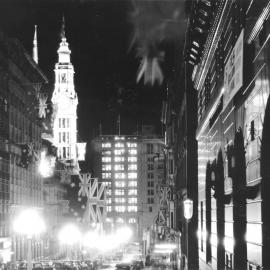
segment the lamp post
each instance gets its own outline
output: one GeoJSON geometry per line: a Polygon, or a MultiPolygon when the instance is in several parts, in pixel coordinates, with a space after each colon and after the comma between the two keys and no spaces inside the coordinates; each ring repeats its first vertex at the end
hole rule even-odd
{"type": "Polygon", "coordinates": [[[13,225],[14,231],[27,237],[27,270],[32,270],[32,240],[33,236],[38,235],[45,231],[45,224],[43,219],[36,208],[28,208],[30,209],[25,209],[21,211],[17,217],[15,219],[13,225]]]}
{"type": "Polygon", "coordinates": [[[187,259],[186,262],[187,268],[188,270],[188,265],[189,263],[188,258],[189,260],[188,251],[188,223],[191,218],[192,218],[193,214],[193,201],[190,199],[186,199],[183,201],[184,207],[184,216],[186,220],[186,246],[187,250],[186,255],[187,259]]]}

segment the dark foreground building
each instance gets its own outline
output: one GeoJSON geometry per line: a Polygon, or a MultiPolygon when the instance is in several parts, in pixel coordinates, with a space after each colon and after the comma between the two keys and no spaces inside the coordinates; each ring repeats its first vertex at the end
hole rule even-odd
{"type": "Polygon", "coordinates": [[[270,1],[258,0],[242,1],[238,0],[216,1],[199,0],[191,2],[186,44],[186,64],[188,68],[187,79],[191,79],[197,92],[197,124],[196,137],[198,144],[198,199],[198,204],[194,206],[198,208],[198,250],[200,269],[233,269],[237,270],[246,269],[270,269],[270,214],[269,210],[270,204],[269,198],[270,186],[270,132],[269,119],[270,115],[269,86],[269,71],[270,1]]]}

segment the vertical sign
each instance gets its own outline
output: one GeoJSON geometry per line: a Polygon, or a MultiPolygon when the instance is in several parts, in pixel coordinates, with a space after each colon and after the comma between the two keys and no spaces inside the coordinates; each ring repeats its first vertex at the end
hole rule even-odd
{"type": "Polygon", "coordinates": [[[237,92],[241,87],[243,83],[243,42],[244,30],[242,30],[239,36],[226,64],[225,63],[224,74],[224,98],[223,100],[224,104],[223,108],[225,108],[237,92]]]}

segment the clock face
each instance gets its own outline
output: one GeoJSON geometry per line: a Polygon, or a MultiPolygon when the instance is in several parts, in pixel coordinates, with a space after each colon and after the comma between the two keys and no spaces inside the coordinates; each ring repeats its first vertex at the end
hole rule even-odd
{"type": "Polygon", "coordinates": [[[62,73],[61,76],[61,80],[62,84],[64,82],[66,82],[66,73],[62,73]]]}

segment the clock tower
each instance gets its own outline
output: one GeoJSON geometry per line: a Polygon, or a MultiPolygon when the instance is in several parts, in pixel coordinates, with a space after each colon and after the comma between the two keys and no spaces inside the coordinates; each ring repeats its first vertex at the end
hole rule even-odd
{"type": "Polygon", "coordinates": [[[53,131],[53,138],[54,144],[57,148],[57,155],[60,160],[62,160],[73,167],[78,168],[77,153],[77,111],[78,99],[74,87],[74,68],[70,61],[70,56],[71,52],[65,35],[65,27],[64,16],[61,33],[61,40],[59,48],[57,52],[58,54],[58,62],[55,66],[55,83],[52,98],[52,103],[54,108],[53,131]]]}

